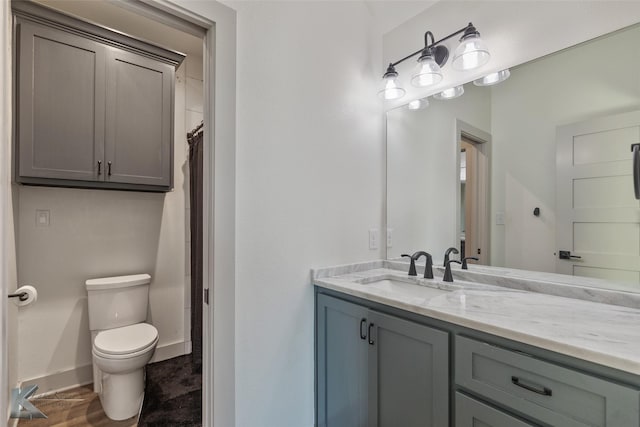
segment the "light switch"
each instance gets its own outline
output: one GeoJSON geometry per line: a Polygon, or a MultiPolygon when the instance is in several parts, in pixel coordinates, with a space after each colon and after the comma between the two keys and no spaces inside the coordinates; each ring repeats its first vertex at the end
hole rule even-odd
{"type": "Polygon", "coordinates": [[[379,248],[379,230],[377,229],[370,229],[369,232],[369,249],[374,250],[379,248]]]}
{"type": "Polygon", "coordinates": [[[504,212],[497,212],[495,221],[496,225],[505,225],[505,216],[504,212]]]}
{"type": "Polygon", "coordinates": [[[50,224],[50,211],[48,210],[36,210],[36,226],[39,227],[48,227],[50,224]]]}

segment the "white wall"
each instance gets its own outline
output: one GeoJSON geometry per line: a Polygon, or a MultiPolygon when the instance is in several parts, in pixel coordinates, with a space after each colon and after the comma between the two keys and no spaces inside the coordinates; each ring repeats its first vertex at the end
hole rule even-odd
{"type": "Polygon", "coordinates": [[[554,272],[556,259],[555,215],[556,195],[556,127],[603,116],[640,109],[640,48],[637,42],[640,37],[640,27],[637,26],[532,62],[514,70],[510,79],[492,89],[493,176],[492,181],[492,212],[505,212],[505,227],[494,226],[492,236],[493,264],[517,268],[554,272]],[[541,217],[533,217],[532,212],[535,207],[540,207],[541,217]],[[593,60],[596,56],[603,67],[593,67],[593,60]]]}
{"type": "Polygon", "coordinates": [[[314,301],[309,269],[313,267],[381,258],[383,250],[368,250],[368,229],[382,227],[384,170],[383,118],[376,92],[380,67],[379,54],[380,38],[374,35],[366,5],[360,2],[239,2],[231,4],[238,12],[237,209],[236,363],[236,427],[301,427],[314,425],[314,301]]]}
{"type": "Polygon", "coordinates": [[[393,245],[387,252],[387,258],[396,258],[405,253],[411,254],[419,250],[425,250],[432,254],[434,260],[442,260],[444,252],[450,246],[459,247],[457,208],[459,203],[457,184],[459,169],[455,167],[458,147],[456,123],[457,119],[490,134],[491,120],[491,92],[467,84],[463,97],[446,101],[430,100],[430,106],[423,110],[411,111],[403,107],[387,112],[387,224],[393,231],[393,245]]]}
{"type": "Polygon", "coordinates": [[[21,284],[33,284],[39,291],[38,303],[19,309],[19,380],[39,383],[41,392],[90,380],[91,348],[88,320],[85,279],[145,272],[151,274],[149,321],[159,330],[159,341],[154,360],[160,360],[182,354],[190,348],[187,324],[191,307],[185,300],[189,265],[186,215],[188,211],[188,171],[186,153],[186,126],[187,108],[201,108],[202,91],[200,86],[200,99],[191,95],[187,105],[187,80],[184,63],[177,72],[176,96],[174,167],[174,191],[167,193],[154,193],[19,186],[18,277],[21,284]],[[42,228],[36,225],[36,210],[49,210],[51,225],[42,228]]]}

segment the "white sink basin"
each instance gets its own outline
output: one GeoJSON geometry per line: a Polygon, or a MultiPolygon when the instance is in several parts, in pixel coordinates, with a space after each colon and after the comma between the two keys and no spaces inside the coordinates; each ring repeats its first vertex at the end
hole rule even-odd
{"type": "Polygon", "coordinates": [[[382,275],[361,279],[356,282],[372,290],[374,289],[384,293],[392,293],[396,295],[404,295],[412,297],[425,298],[430,298],[448,293],[450,290],[440,288],[435,285],[431,286],[425,283],[420,283],[417,278],[404,278],[388,275],[382,275]]]}

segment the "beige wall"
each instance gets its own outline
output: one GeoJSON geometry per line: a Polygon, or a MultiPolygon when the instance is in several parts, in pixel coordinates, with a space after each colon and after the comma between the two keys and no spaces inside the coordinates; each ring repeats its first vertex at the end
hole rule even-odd
{"type": "Polygon", "coordinates": [[[188,85],[186,63],[182,64],[176,75],[176,111],[175,122],[174,191],[167,193],[153,193],[19,186],[18,238],[18,276],[21,284],[33,284],[39,291],[38,303],[19,309],[19,378],[22,382],[38,378],[41,392],[86,381],[90,372],[87,368],[91,363],[91,345],[88,324],[87,302],[84,281],[89,278],[138,273],[151,273],[149,321],[158,328],[160,339],[154,360],[160,360],[190,351],[188,288],[188,225],[186,221],[188,202],[188,172],[186,144],[187,94],[188,85]],[[36,225],[36,210],[49,210],[51,225],[42,228],[36,225]]]}

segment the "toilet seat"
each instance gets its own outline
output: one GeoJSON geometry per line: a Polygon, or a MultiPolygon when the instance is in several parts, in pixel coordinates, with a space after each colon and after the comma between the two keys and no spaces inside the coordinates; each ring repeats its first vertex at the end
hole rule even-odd
{"type": "Polygon", "coordinates": [[[132,357],[136,354],[143,353],[152,347],[154,347],[158,340],[158,330],[153,326],[146,323],[139,323],[133,325],[102,331],[97,334],[93,343],[93,349],[96,354],[108,358],[132,357]]]}

